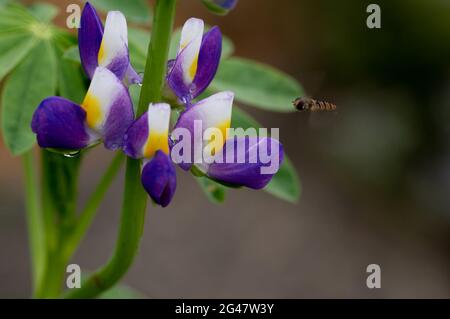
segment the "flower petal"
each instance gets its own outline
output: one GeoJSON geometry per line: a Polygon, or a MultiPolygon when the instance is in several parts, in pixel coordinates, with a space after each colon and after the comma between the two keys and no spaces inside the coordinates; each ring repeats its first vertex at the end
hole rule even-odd
{"type": "Polygon", "coordinates": [[[94,7],[88,2],[87,2],[83,9],[80,21],[80,27],[78,31],[78,43],[81,62],[87,76],[91,79],[98,64],[98,54],[101,44],[103,36],[103,25],[94,7]]]}
{"type": "Polygon", "coordinates": [[[59,97],[50,97],[43,100],[35,111],[33,115],[31,126],[32,130],[37,136],[37,140],[40,147],[45,148],[51,148],[65,150],[75,150],[83,148],[89,145],[94,140],[87,131],[85,124],[86,112],[77,104],[69,100],[59,97]]]}
{"type": "Polygon", "coordinates": [[[144,157],[144,152],[143,154],[144,146],[148,138],[148,119],[147,112],[146,112],[132,123],[124,136],[124,141],[123,150],[126,155],[132,158],[136,159],[140,159],[144,157]]]}
{"type": "Polygon", "coordinates": [[[127,23],[124,15],[118,11],[110,11],[107,15],[103,37],[98,54],[98,64],[111,70],[119,79],[123,79],[128,69],[130,63],[129,59],[128,48],[127,23]]]}
{"type": "Polygon", "coordinates": [[[175,168],[168,155],[158,149],[153,158],[146,163],[144,165],[141,177],[141,181],[145,189],[149,195],[155,202],[165,208],[170,202],[176,190],[176,173],[175,168]]]}
{"type": "Polygon", "coordinates": [[[130,63],[129,65],[125,75],[125,79],[124,80],[127,85],[133,84],[137,84],[142,83],[142,78],[134,69],[131,65],[130,63]]]}
{"type": "Polygon", "coordinates": [[[232,138],[227,140],[223,149],[216,156],[216,161],[209,165],[206,169],[206,174],[210,177],[216,180],[238,186],[245,186],[254,189],[260,189],[266,186],[279,169],[284,157],[282,145],[276,140],[272,138],[263,137],[263,138],[245,136],[232,138]]]}
{"type": "Polygon", "coordinates": [[[198,61],[198,68],[193,83],[194,84],[191,90],[192,98],[195,98],[204,92],[214,78],[218,68],[221,56],[222,48],[222,35],[220,29],[217,27],[213,27],[204,35],[201,46],[198,61]]]}
{"type": "Polygon", "coordinates": [[[238,1],[239,0],[202,0],[205,5],[212,11],[217,14],[219,14],[223,15],[227,13],[235,7],[238,1]]]}
{"type": "MultiPolygon", "coordinates": [[[[194,143],[195,138],[203,139],[203,133],[210,128],[216,128],[221,131],[224,142],[226,139],[226,130],[230,127],[231,121],[232,106],[234,97],[234,93],[227,91],[218,93],[196,103],[181,114],[175,126],[175,129],[187,129],[190,133],[191,145],[198,146],[203,141],[197,141],[194,143]],[[200,126],[201,134],[195,132],[196,126],[200,126]]],[[[202,153],[192,147],[191,150],[191,159],[190,163],[184,163],[184,165],[180,165],[183,169],[187,170],[191,167],[193,162],[199,160],[197,155],[202,153]]]]}
{"type": "Polygon", "coordinates": [[[183,27],[181,37],[179,51],[176,59],[170,71],[167,79],[169,85],[178,97],[182,100],[190,101],[192,99],[190,90],[196,74],[199,60],[200,49],[202,42],[204,27],[204,22],[200,19],[192,18],[187,20],[183,27]]]}
{"type": "Polygon", "coordinates": [[[147,112],[146,112],[131,125],[124,136],[124,151],[126,155],[136,159],[153,157],[155,153],[159,150],[166,154],[169,154],[168,133],[170,118],[170,105],[163,103],[159,103],[155,104],[150,104],[147,112]]]}
{"type": "Polygon", "coordinates": [[[86,121],[88,127],[102,136],[104,140],[105,147],[112,150],[120,148],[123,144],[123,138],[126,131],[133,121],[134,117],[133,107],[131,99],[127,89],[119,79],[109,70],[102,67],[98,67],[95,72],[88,91],[82,104],[81,105],[87,114],[86,121]]]}

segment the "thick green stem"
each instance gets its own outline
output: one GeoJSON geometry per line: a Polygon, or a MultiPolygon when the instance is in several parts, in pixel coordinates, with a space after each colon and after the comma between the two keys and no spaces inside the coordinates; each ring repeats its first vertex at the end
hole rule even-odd
{"type": "MultiPolygon", "coordinates": [[[[91,298],[97,296],[117,283],[128,270],[131,265],[138,250],[144,224],[147,196],[140,182],[141,165],[140,161],[129,158],[127,162],[124,194],[119,235],[114,254],[108,263],[102,268],[91,276],[83,283],[81,288],[70,291],[66,297],[70,298],[91,298]]],[[[161,98],[165,75],[171,34],[175,15],[176,0],[157,0],[154,18],[152,36],[149,46],[144,78],[137,115],[141,115],[146,109],[149,103],[158,102],[161,98]]]]}
{"type": "Polygon", "coordinates": [[[42,198],[43,220],[45,232],[45,240],[48,253],[57,249],[58,241],[58,221],[56,208],[53,200],[52,191],[52,186],[51,179],[52,169],[51,158],[52,154],[45,150],[41,150],[41,155],[42,175],[41,180],[42,194],[42,198]]]}
{"type": "Polygon", "coordinates": [[[46,264],[46,270],[43,279],[42,284],[36,292],[36,298],[58,298],[60,295],[65,272],[67,264],[67,260],[57,251],[51,251],[53,252],[48,252],[46,264]]]}
{"type": "Polygon", "coordinates": [[[138,116],[146,111],[150,102],[160,102],[167,68],[168,53],[170,46],[170,42],[176,6],[176,0],[157,0],[156,5],[152,33],[152,37],[148,47],[147,58],[144,76],[137,113],[138,116]]]}
{"type": "Polygon", "coordinates": [[[113,159],[100,181],[94,192],[89,198],[85,207],[81,213],[74,229],[64,241],[64,247],[63,254],[68,261],[79,245],[82,239],[93,220],[105,194],[120,169],[125,158],[124,154],[120,152],[113,159]]]}
{"type": "Polygon", "coordinates": [[[32,150],[23,155],[23,164],[25,175],[26,202],[27,224],[29,236],[29,241],[31,256],[31,261],[33,282],[33,286],[35,290],[39,287],[43,276],[45,264],[45,245],[43,228],[42,213],[39,199],[37,175],[36,175],[32,150]]]}

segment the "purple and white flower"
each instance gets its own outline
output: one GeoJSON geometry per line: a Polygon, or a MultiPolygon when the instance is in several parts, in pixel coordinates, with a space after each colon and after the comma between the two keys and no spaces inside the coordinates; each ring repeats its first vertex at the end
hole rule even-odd
{"type": "Polygon", "coordinates": [[[33,131],[37,136],[39,147],[55,149],[63,151],[74,151],[90,146],[102,141],[107,149],[116,150],[122,148],[124,135],[134,118],[132,102],[127,89],[122,82],[109,69],[102,67],[97,67],[93,75],[89,89],[81,105],[61,97],[53,96],[43,100],[33,114],[31,126],[33,131]]]}
{"type": "Polygon", "coordinates": [[[283,147],[278,141],[271,138],[245,137],[227,137],[231,122],[232,105],[234,96],[233,92],[221,92],[196,103],[181,114],[169,137],[170,106],[164,103],[156,104],[150,104],[148,111],[135,121],[130,127],[125,135],[123,149],[126,155],[136,159],[145,159],[142,174],[142,184],[154,201],[162,206],[168,205],[175,191],[176,185],[174,162],[185,170],[190,170],[194,166],[206,176],[219,182],[234,186],[244,186],[254,189],[260,189],[266,186],[278,170],[283,159],[283,147]],[[198,144],[195,138],[198,134],[195,122],[201,122],[200,138],[208,143],[207,147],[215,145],[212,151],[205,157],[204,148],[198,153],[196,149],[197,145],[203,145],[202,141],[198,144]],[[275,169],[265,172],[263,168],[273,163],[268,163],[261,155],[262,151],[277,154],[274,165],[275,169]],[[210,129],[216,129],[217,134],[214,142],[204,133],[210,129]]]}
{"type": "Polygon", "coordinates": [[[220,60],[222,47],[222,35],[220,30],[217,26],[212,28],[204,34],[204,24],[203,20],[195,18],[191,18],[184,24],[181,35],[179,49],[175,60],[169,61],[169,66],[167,82],[170,87],[183,104],[189,105],[193,99],[200,95],[209,85],[213,79],[217,71],[220,60]]]}
{"type": "Polygon", "coordinates": [[[81,62],[87,76],[91,79],[94,73],[95,69],[99,66],[105,67],[112,71],[118,78],[128,84],[141,83],[142,79],[136,72],[131,65],[129,57],[128,46],[127,23],[123,14],[118,11],[112,11],[108,12],[104,29],[100,19],[94,7],[88,1],[83,9],[80,21],[80,28],[78,32],[78,43],[81,62]]]}

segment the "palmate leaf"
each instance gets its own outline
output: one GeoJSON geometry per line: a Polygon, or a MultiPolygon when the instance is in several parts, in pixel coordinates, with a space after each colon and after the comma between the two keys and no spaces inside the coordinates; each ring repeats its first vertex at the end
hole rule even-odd
{"type": "Polygon", "coordinates": [[[38,42],[37,37],[33,36],[33,26],[37,21],[35,17],[24,7],[15,3],[10,5],[0,6],[0,81],[7,74],[17,66],[20,62],[31,50],[38,42]]]}
{"type": "Polygon", "coordinates": [[[47,5],[37,5],[27,8],[18,4],[10,4],[0,9],[0,80],[7,74],[11,73],[5,82],[1,98],[2,114],[2,134],[6,145],[14,155],[19,155],[31,148],[35,141],[35,137],[30,128],[31,120],[34,111],[42,100],[47,97],[57,93],[80,103],[85,91],[85,84],[82,77],[80,66],[68,61],[59,58],[68,47],[76,43],[73,36],[45,22],[53,17],[55,10],[53,6],[47,5]],[[8,31],[4,32],[4,26],[8,31]]]}
{"type": "Polygon", "coordinates": [[[0,36],[0,81],[7,74],[17,66],[22,60],[35,46],[39,41],[28,33],[21,31],[19,32],[0,36]]]}
{"type": "Polygon", "coordinates": [[[296,98],[304,95],[301,85],[294,79],[288,75],[270,66],[246,59],[233,57],[222,61],[217,74],[214,80],[211,84],[210,89],[217,92],[227,90],[235,92],[236,96],[236,100],[252,106],[272,111],[281,112],[295,112],[291,102],[296,98]]]}
{"type": "Polygon", "coordinates": [[[21,64],[12,73],[5,85],[2,97],[2,131],[5,143],[10,150],[15,156],[24,153],[32,147],[35,141],[35,137],[30,126],[33,112],[38,105],[43,99],[56,93],[57,71],[57,62],[56,57],[52,43],[48,41],[41,41],[27,56],[21,64]]]}
{"type": "Polygon", "coordinates": [[[64,59],[60,59],[58,66],[58,91],[60,95],[73,101],[77,103],[81,103],[87,91],[87,86],[84,79],[81,68],[80,64],[69,60],[64,59]]]}
{"type": "Polygon", "coordinates": [[[42,2],[43,3],[38,3],[32,4],[29,8],[31,12],[36,18],[42,22],[48,23],[52,21],[55,18],[59,11],[58,7],[55,6],[51,4],[42,2]]]}
{"type": "MultiPolygon", "coordinates": [[[[265,191],[281,199],[292,203],[296,203],[300,196],[300,182],[296,170],[288,156],[285,154],[284,160],[280,169],[269,184],[264,189],[265,191]]],[[[236,106],[233,106],[232,121],[232,128],[241,128],[245,129],[250,128],[254,128],[258,129],[262,126],[248,114],[236,106]]]]}

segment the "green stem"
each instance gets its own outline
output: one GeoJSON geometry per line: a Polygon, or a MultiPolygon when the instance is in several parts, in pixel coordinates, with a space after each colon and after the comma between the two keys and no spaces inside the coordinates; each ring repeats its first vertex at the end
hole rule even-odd
{"type": "Polygon", "coordinates": [[[29,236],[29,242],[31,254],[32,273],[33,281],[33,286],[35,290],[40,286],[45,266],[45,248],[42,215],[39,198],[37,178],[34,165],[34,158],[31,150],[23,155],[23,164],[25,175],[26,202],[27,224],[29,236]]]}
{"type": "Polygon", "coordinates": [[[58,251],[48,252],[46,267],[46,271],[45,271],[42,284],[40,288],[36,293],[36,297],[41,298],[58,298],[61,292],[62,284],[64,277],[67,264],[67,261],[58,251]]]}
{"type": "Polygon", "coordinates": [[[106,192],[120,169],[125,158],[124,154],[120,152],[114,157],[99,183],[95,191],[89,198],[85,207],[81,213],[76,225],[72,232],[69,235],[64,242],[64,247],[63,254],[68,261],[79,245],[82,239],[93,220],[103,199],[106,192]]]}
{"type": "Polygon", "coordinates": [[[157,0],[156,5],[154,19],[153,23],[152,36],[148,49],[142,89],[141,90],[139,104],[137,112],[138,116],[144,113],[147,109],[150,102],[159,102],[161,99],[163,86],[166,73],[169,48],[176,6],[176,0],[157,0]]]}
{"type": "Polygon", "coordinates": [[[48,252],[55,251],[58,245],[58,227],[57,220],[58,222],[57,213],[58,215],[53,198],[51,188],[52,188],[51,175],[53,170],[52,165],[51,158],[52,154],[45,150],[41,150],[41,154],[42,176],[41,180],[42,188],[42,198],[43,220],[45,232],[45,238],[47,250],[48,252]]]}
{"type": "MultiPolygon", "coordinates": [[[[91,276],[83,283],[81,288],[70,291],[66,297],[71,298],[91,298],[97,296],[117,283],[128,270],[131,265],[138,250],[144,224],[147,196],[140,182],[141,162],[128,157],[126,170],[124,194],[119,235],[114,254],[107,264],[91,276]]],[[[149,45],[144,78],[137,115],[141,115],[146,110],[148,103],[158,102],[161,98],[165,75],[171,35],[175,14],[176,0],[157,0],[156,5],[153,26],[152,37],[149,45]]]]}

